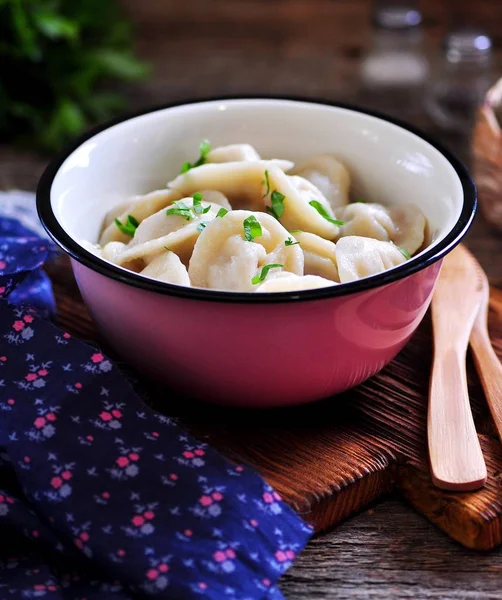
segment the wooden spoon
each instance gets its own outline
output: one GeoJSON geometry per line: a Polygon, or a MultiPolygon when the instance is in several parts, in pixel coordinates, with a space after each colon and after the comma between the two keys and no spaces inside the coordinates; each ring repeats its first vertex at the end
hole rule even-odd
{"type": "Polygon", "coordinates": [[[428,420],[428,442],[433,484],[445,490],[466,491],[474,490],[483,486],[488,475],[476,431],[469,402],[466,373],[466,352],[470,335],[483,295],[482,281],[477,266],[465,258],[469,255],[464,247],[458,246],[444,260],[441,274],[432,301],[432,317],[434,337],[434,358],[430,386],[428,420]]]}
{"type": "Polygon", "coordinates": [[[480,307],[470,337],[470,344],[473,352],[475,365],[482,384],[487,402],[499,437],[502,442],[502,366],[491,344],[487,325],[489,301],[490,297],[489,283],[485,273],[473,255],[466,251],[466,260],[470,260],[476,267],[482,286],[482,295],[480,307]]]}

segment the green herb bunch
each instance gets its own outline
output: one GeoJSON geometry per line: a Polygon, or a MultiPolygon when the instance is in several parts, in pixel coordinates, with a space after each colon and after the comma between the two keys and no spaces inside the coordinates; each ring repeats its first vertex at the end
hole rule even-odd
{"type": "Polygon", "coordinates": [[[92,123],[107,118],[123,108],[122,96],[109,90],[112,80],[132,81],[144,76],[147,71],[146,66],[135,57],[131,48],[131,28],[115,0],[0,0],[0,140],[7,141],[22,139],[43,150],[54,151],[92,123]]]}

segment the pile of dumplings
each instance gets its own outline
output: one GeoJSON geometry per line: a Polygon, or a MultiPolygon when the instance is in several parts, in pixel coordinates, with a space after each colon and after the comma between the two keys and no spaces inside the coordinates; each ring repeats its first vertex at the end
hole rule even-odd
{"type": "Polygon", "coordinates": [[[284,292],[333,286],[373,275],[403,263],[424,246],[426,219],[415,205],[386,206],[362,201],[349,202],[351,178],[347,168],[334,156],[327,154],[313,156],[298,164],[280,159],[265,160],[247,143],[214,148],[206,141],[200,145],[200,156],[194,164],[184,163],[180,174],[167,184],[167,188],[132,198],[106,214],[99,244],[84,243],[86,247],[103,259],[149,278],[172,284],[236,292],[284,292]]]}

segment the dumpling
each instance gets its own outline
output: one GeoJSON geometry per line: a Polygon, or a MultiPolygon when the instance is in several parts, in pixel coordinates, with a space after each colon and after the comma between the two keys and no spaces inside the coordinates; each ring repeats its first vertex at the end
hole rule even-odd
{"type": "Polygon", "coordinates": [[[388,210],[394,223],[396,230],[393,240],[395,244],[406,251],[411,255],[421,248],[424,242],[427,223],[425,217],[418,207],[412,204],[390,206],[388,210]]]}
{"type": "Polygon", "coordinates": [[[293,162],[282,160],[239,161],[217,164],[207,164],[191,169],[185,173],[179,175],[167,185],[170,189],[182,196],[190,196],[199,190],[210,189],[218,190],[227,197],[232,207],[262,210],[264,205],[262,187],[266,171],[274,167],[281,171],[287,171],[293,167],[293,162]]]}
{"type": "Polygon", "coordinates": [[[243,143],[245,144],[236,144],[218,147],[212,150],[206,155],[206,163],[219,163],[243,161],[260,161],[260,156],[253,146],[243,143]]]}
{"type": "Polygon", "coordinates": [[[110,262],[115,263],[117,262],[117,257],[123,252],[126,247],[126,244],[119,242],[110,242],[104,246],[101,251],[101,257],[110,262]]]}
{"type": "Polygon", "coordinates": [[[202,208],[206,210],[209,206],[209,211],[202,214],[193,213],[194,198],[185,198],[179,201],[179,206],[184,206],[190,209],[189,218],[175,214],[166,215],[166,209],[162,209],[144,220],[137,228],[133,238],[123,251],[117,256],[116,263],[122,265],[128,261],[139,258],[149,261],[153,255],[163,251],[166,247],[177,255],[184,264],[188,265],[195,242],[203,228],[214,218],[222,207],[216,204],[206,202],[202,198],[202,208]]]}
{"type": "Polygon", "coordinates": [[[262,188],[266,206],[273,210],[273,194],[276,190],[283,196],[282,205],[283,210],[278,216],[281,223],[289,230],[300,230],[314,233],[326,239],[333,239],[339,235],[339,228],[334,222],[334,214],[328,202],[321,192],[310,181],[298,176],[288,176],[281,170],[277,168],[271,168],[267,170],[267,175],[262,188]],[[312,200],[316,203],[318,208],[311,205],[312,200]]]}
{"type": "Polygon", "coordinates": [[[334,282],[339,282],[338,270],[336,260],[336,247],[334,243],[311,233],[299,231],[294,231],[291,235],[299,242],[304,254],[304,271],[305,275],[319,276],[334,282]]]}
{"type": "Polygon", "coordinates": [[[182,197],[176,191],[167,190],[157,190],[148,194],[131,198],[129,202],[119,205],[126,208],[121,214],[117,215],[117,209],[112,209],[105,218],[105,228],[101,235],[99,242],[102,247],[110,241],[128,242],[129,238],[115,224],[114,219],[117,218],[122,222],[126,221],[129,215],[133,217],[140,223],[146,218],[171,204],[174,201],[182,197]]]}
{"type": "Polygon", "coordinates": [[[335,211],[337,218],[345,222],[341,227],[339,237],[352,236],[359,236],[371,238],[384,241],[389,241],[396,233],[395,227],[391,217],[385,207],[379,204],[355,202],[335,211]]]}
{"type": "Polygon", "coordinates": [[[327,154],[312,156],[296,165],[292,173],[301,176],[309,181],[317,187],[323,194],[330,204],[333,210],[341,206],[347,205],[349,201],[349,190],[351,182],[350,174],[345,165],[332,155],[327,154]]]}
{"type": "Polygon", "coordinates": [[[153,258],[148,264],[139,274],[164,282],[185,286],[190,286],[190,281],[187,270],[177,255],[171,251],[166,251],[153,258]]]}
{"type": "Polygon", "coordinates": [[[299,276],[291,273],[281,272],[261,284],[256,290],[257,293],[266,292],[277,292],[296,291],[321,288],[336,285],[336,283],[325,278],[313,275],[309,275],[299,276]]]}
{"type": "Polygon", "coordinates": [[[252,280],[255,276],[264,274],[263,267],[273,264],[281,264],[285,270],[298,275],[303,275],[303,253],[299,245],[286,246],[286,242],[290,237],[288,231],[274,218],[264,213],[254,213],[250,211],[237,210],[230,212],[221,218],[215,219],[205,228],[196,242],[190,262],[188,271],[193,286],[216,289],[250,292],[255,291],[257,284],[253,284],[252,280]],[[244,221],[252,217],[259,223],[260,234],[251,241],[244,239],[244,221]]]}
{"type": "Polygon", "coordinates": [[[353,281],[376,274],[389,269],[406,261],[406,258],[396,245],[390,242],[377,240],[365,237],[355,236],[349,236],[340,239],[336,244],[336,256],[340,281],[342,283],[353,281]]]}
{"type": "Polygon", "coordinates": [[[419,209],[411,204],[387,207],[374,203],[353,203],[335,211],[338,219],[344,221],[344,225],[340,229],[339,237],[352,236],[362,236],[384,241],[392,241],[411,255],[423,244],[426,224],[425,218],[419,209]]]}

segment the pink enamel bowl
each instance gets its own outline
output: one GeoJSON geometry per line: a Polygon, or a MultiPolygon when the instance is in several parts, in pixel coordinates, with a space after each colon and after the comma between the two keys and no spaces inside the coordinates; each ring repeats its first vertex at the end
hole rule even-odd
{"type": "Polygon", "coordinates": [[[119,355],[143,373],[167,384],[174,391],[204,400],[235,406],[272,407],[300,404],[335,395],[364,381],[382,369],[405,345],[421,321],[429,305],[443,257],[462,239],[471,223],[476,209],[476,189],[464,166],[447,151],[408,126],[357,108],[323,102],[283,99],[245,98],[212,100],[165,107],[106,124],[79,140],[71,149],[53,161],[42,176],[37,193],[38,214],[50,235],[70,256],[80,291],[99,329],[119,355]],[[393,203],[413,202],[421,208],[428,220],[432,243],[406,263],[381,274],[343,285],[291,293],[249,294],[180,287],[148,279],[101,260],[86,250],[79,240],[97,241],[104,214],[113,206],[131,196],[164,187],[185,160],[192,160],[202,139],[208,138],[214,146],[240,142],[252,143],[263,156],[296,160],[316,153],[336,153],[351,170],[358,194],[374,202],[393,203]]]}

